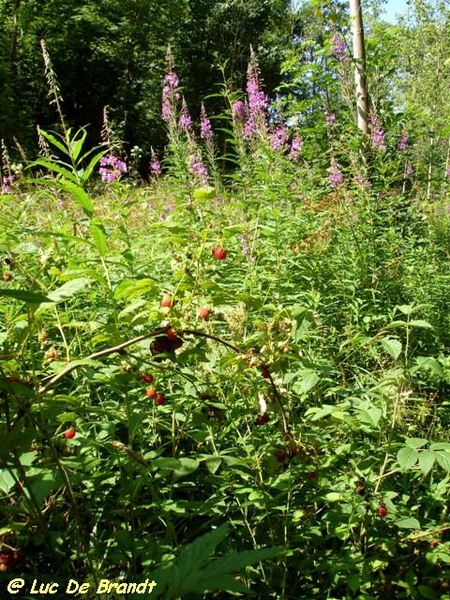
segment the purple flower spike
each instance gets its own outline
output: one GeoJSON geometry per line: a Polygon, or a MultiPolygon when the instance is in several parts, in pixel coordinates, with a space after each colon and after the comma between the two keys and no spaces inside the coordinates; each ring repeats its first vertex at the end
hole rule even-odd
{"type": "Polygon", "coordinates": [[[111,183],[119,179],[121,175],[127,172],[127,166],[125,162],[119,158],[111,154],[109,154],[100,158],[100,165],[99,172],[101,176],[102,181],[106,183],[111,183]]]}
{"type": "Polygon", "coordinates": [[[386,143],[385,134],[383,129],[378,118],[375,114],[370,114],[370,128],[371,144],[374,149],[377,149],[382,151],[386,150],[386,143]]]}
{"type": "Polygon", "coordinates": [[[214,136],[210,120],[207,115],[203,103],[202,105],[200,119],[200,138],[207,140],[213,138],[214,136]]]}
{"type": "Polygon", "coordinates": [[[208,185],[208,172],[202,161],[202,160],[199,154],[192,154],[189,159],[189,170],[200,183],[201,185],[206,186],[208,185]]]}
{"type": "Polygon", "coordinates": [[[330,186],[335,189],[339,187],[343,182],[343,175],[337,163],[333,163],[328,169],[330,186]]]}
{"type": "Polygon", "coordinates": [[[337,60],[341,62],[346,59],[346,46],[345,42],[339,33],[335,32],[332,37],[332,52],[334,56],[337,60]]]}
{"type": "Polygon", "coordinates": [[[288,141],[288,136],[286,127],[284,125],[280,125],[272,132],[270,140],[270,145],[273,150],[277,151],[281,151],[285,149],[287,145],[288,141]]]}
{"type": "Polygon", "coordinates": [[[237,121],[238,122],[244,123],[246,119],[246,109],[243,101],[241,100],[237,100],[232,106],[232,114],[233,120],[237,121]]]}

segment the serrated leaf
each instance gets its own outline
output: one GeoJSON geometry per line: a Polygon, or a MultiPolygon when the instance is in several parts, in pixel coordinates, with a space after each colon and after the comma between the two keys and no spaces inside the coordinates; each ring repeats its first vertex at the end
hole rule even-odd
{"type": "Polygon", "coordinates": [[[418,463],[419,453],[416,449],[408,447],[404,447],[399,450],[397,454],[397,460],[401,469],[405,471],[410,469],[418,463]]]}
{"type": "Polygon", "coordinates": [[[48,298],[49,296],[51,302],[56,302],[67,299],[71,297],[82,290],[86,290],[87,286],[93,281],[91,278],[81,277],[83,278],[78,278],[68,281],[58,288],[48,293],[48,298]]]}
{"type": "Polygon", "coordinates": [[[394,524],[398,527],[404,529],[419,529],[421,528],[420,523],[416,518],[412,517],[405,517],[394,521],[394,524]]]}
{"type": "Polygon", "coordinates": [[[436,454],[436,460],[437,462],[445,471],[450,472],[450,453],[443,451],[438,451],[434,454],[436,454]]]}
{"type": "Polygon", "coordinates": [[[387,337],[380,340],[383,347],[394,360],[397,360],[401,353],[402,349],[402,345],[400,341],[396,339],[387,337]]]}
{"type": "Polygon", "coordinates": [[[9,297],[30,304],[38,304],[46,302],[53,302],[50,298],[38,292],[32,292],[25,290],[20,290],[16,289],[14,290],[4,289],[0,289],[0,296],[9,297]]]}
{"type": "Polygon", "coordinates": [[[429,473],[433,466],[436,459],[436,454],[432,450],[424,449],[419,454],[419,466],[422,472],[425,476],[429,473]]]}
{"type": "Polygon", "coordinates": [[[310,369],[305,369],[301,372],[299,380],[296,381],[294,385],[294,390],[298,393],[306,393],[312,389],[316,385],[319,380],[319,376],[314,370],[310,369]]]}

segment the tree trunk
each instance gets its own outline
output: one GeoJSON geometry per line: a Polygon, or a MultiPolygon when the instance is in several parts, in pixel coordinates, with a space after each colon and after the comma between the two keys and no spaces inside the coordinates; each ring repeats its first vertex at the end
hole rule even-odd
{"type": "Polygon", "coordinates": [[[356,105],[357,111],[357,126],[364,134],[368,134],[369,129],[368,122],[368,93],[366,73],[364,32],[362,16],[361,0],[350,0],[350,14],[353,37],[353,53],[355,64],[356,105]]]}

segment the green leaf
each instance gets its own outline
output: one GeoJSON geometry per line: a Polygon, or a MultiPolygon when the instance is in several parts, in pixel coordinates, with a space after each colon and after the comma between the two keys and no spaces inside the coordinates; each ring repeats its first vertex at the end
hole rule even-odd
{"type": "Polygon", "coordinates": [[[421,328],[432,329],[434,328],[431,324],[424,320],[411,320],[408,324],[412,327],[421,328]]]}
{"type": "Polygon", "coordinates": [[[0,296],[8,297],[31,304],[38,304],[46,302],[52,302],[52,300],[46,296],[36,292],[30,292],[26,290],[17,290],[1,289],[0,287],[0,296]]]}
{"type": "Polygon", "coordinates": [[[393,338],[385,337],[380,341],[383,347],[394,360],[397,360],[402,350],[402,343],[398,340],[393,338]]]}
{"type": "Polygon", "coordinates": [[[420,530],[421,526],[420,527],[420,523],[416,518],[412,517],[405,517],[394,521],[394,524],[398,527],[404,529],[416,529],[420,530]]]}
{"type": "Polygon", "coordinates": [[[425,446],[428,444],[428,440],[424,438],[406,438],[405,441],[406,446],[417,449],[425,446]]]}
{"type": "Polygon", "coordinates": [[[436,459],[436,454],[432,450],[424,449],[419,454],[419,466],[422,472],[425,476],[429,473],[433,466],[436,459]]]}
{"type": "Polygon", "coordinates": [[[66,180],[62,180],[58,182],[59,186],[67,192],[70,193],[75,201],[82,209],[88,217],[91,217],[93,213],[93,205],[91,200],[89,196],[86,192],[81,186],[77,184],[72,181],[66,180]]]}
{"type": "Polygon", "coordinates": [[[416,449],[408,447],[404,447],[399,450],[397,454],[397,460],[401,469],[404,471],[408,470],[415,466],[417,462],[419,457],[419,453],[416,449]]]}
{"type": "Polygon", "coordinates": [[[243,568],[269,558],[282,555],[286,553],[286,548],[277,547],[272,548],[265,548],[253,550],[237,552],[216,560],[206,567],[202,572],[203,577],[214,578],[226,573],[243,570],[243,568]]]}
{"type": "Polygon", "coordinates": [[[319,380],[319,377],[316,371],[311,369],[304,369],[298,374],[300,375],[299,379],[295,382],[294,387],[295,392],[303,394],[308,392],[316,385],[319,380]]]}
{"type": "Polygon", "coordinates": [[[177,478],[181,478],[182,477],[190,474],[197,470],[200,464],[198,460],[193,459],[185,457],[178,458],[179,465],[180,466],[174,469],[174,473],[177,478]]]}
{"type": "Polygon", "coordinates": [[[106,254],[106,242],[107,238],[105,229],[102,223],[95,221],[91,221],[90,226],[90,232],[93,237],[95,245],[101,257],[104,257],[106,254]]]}
{"type": "MultiPolygon", "coordinates": [[[[58,185],[65,179],[71,182],[76,185],[78,183],[78,179],[76,175],[68,166],[64,166],[60,163],[53,162],[50,160],[43,158],[39,158],[30,165],[30,167],[41,166],[45,168],[49,171],[58,175],[61,176],[62,179],[57,180],[58,185]]],[[[53,182],[47,178],[38,178],[31,181],[33,183],[41,185],[50,185],[57,182],[53,182]]]]}
{"type": "Polygon", "coordinates": [[[436,454],[436,460],[437,462],[445,471],[450,472],[450,453],[443,451],[438,451],[434,454],[436,454]]]}
{"type": "Polygon", "coordinates": [[[48,293],[48,297],[50,298],[50,302],[58,302],[70,298],[80,291],[85,291],[90,283],[94,280],[86,277],[81,277],[83,278],[78,278],[68,281],[58,288],[48,293]]]}
{"type": "Polygon", "coordinates": [[[206,466],[206,467],[211,474],[215,474],[218,470],[222,462],[222,459],[218,457],[208,457],[205,462],[206,466]]]}

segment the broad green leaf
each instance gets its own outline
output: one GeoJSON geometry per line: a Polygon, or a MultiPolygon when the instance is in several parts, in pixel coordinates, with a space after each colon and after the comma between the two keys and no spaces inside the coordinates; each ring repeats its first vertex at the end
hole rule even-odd
{"type": "Polygon", "coordinates": [[[396,339],[392,338],[385,337],[381,341],[382,346],[394,360],[397,360],[401,353],[402,349],[402,345],[400,341],[396,339]]]}
{"type": "Polygon", "coordinates": [[[0,287],[0,296],[9,297],[30,304],[38,304],[46,302],[53,302],[50,298],[38,292],[30,292],[26,290],[17,290],[1,289],[0,287]]]}
{"type": "Polygon", "coordinates": [[[169,457],[160,457],[153,460],[152,461],[152,465],[158,468],[168,470],[173,470],[180,467],[180,463],[178,459],[173,458],[169,457]]]}
{"type": "Polygon", "coordinates": [[[422,472],[425,476],[429,473],[433,466],[436,459],[436,454],[431,450],[426,449],[419,452],[419,466],[422,472]]]}
{"type": "Polygon", "coordinates": [[[58,302],[70,298],[80,291],[86,291],[89,285],[93,280],[89,278],[83,277],[82,278],[78,278],[68,281],[58,288],[48,293],[48,298],[49,296],[51,302],[58,302]]]}
{"type": "Polygon", "coordinates": [[[304,369],[300,374],[300,378],[295,382],[294,386],[294,390],[298,393],[306,393],[312,389],[317,383],[319,379],[317,372],[311,369],[304,369]]]}
{"type": "Polygon", "coordinates": [[[222,458],[214,457],[207,458],[205,462],[206,466],[206,467],[211,474],[215,474],[218,470],[222,462],[222,458]]]}
{"type": "Polygon", "coordinates": [[[178,458],[179,466],[175,470],[174,468],[174,473],[177,478],[180,478],[190,474],[197,470],[200,464],[198,460],[193,459],[185,457],[178,458]]]}
{"type": "Polygon", "coordinates": [[[406,438],[405,441],[406,446],[417,449],[422,448],[428,444],[428,440],[424,438],[406,438]]]}
{"type": "Polygon", "coordinates": [[[408,447],[404,447],[399,450],[397,454],[397,460],[401,469],[404,471],[408,470],[415,466],[418,461],[419,453],[416,449],[408,447]]]}
{"type": "Polygon", "coordinates": [[[416,529],[420,530],[421,526],[420,527],[420,523],[416,518],[412,517],[404,517],[406,518],[401,518],[394,521],[394,524],[398,527],[404,529],[416,529]]]}
{"type": "Polygon", "coordinates": [[[436,454],[436,460],[437,462],[445,471],[450,472],[450,453],[443,451],[438,451],[434,454],[436,454]]]}

